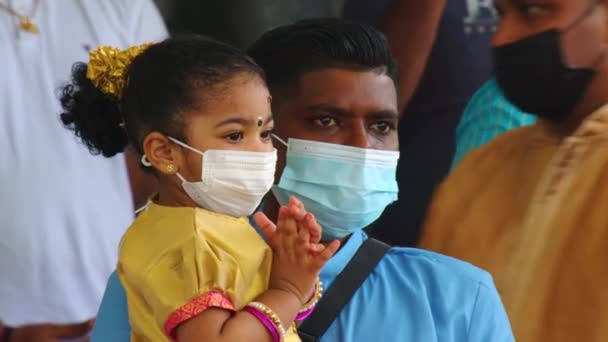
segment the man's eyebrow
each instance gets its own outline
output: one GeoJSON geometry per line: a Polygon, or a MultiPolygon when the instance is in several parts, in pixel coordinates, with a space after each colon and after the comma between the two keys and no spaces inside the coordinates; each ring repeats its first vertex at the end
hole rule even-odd
{"type": "MultiPolygon", "coordinates": [[[[305,107],[309,110],[317,110],[324,111],[331,114],[342,117],[352,116],[352,113],[346,109],[338,107],[334,105],[328,104],[318,104],[305,107]]],[[[379,110],[370,112],[365,116],[371,117],[377,119],[400,119],[400,114],[395,110],[387,109],[385,110],[379,110]]]]}
{"type": "Polygon", "coordinates": [[[379,111],[371,112],[368,116],[372,117],[376,119],[399,119],[400,115],[397,111],[393,110],[381,110],[379,111]]]}
{"type": "Polygon", "coordinates": [[[334,105],[328,104],[317,104],[315,105],[311,105],[306,107],[307,110],[312,110],[310,111],[318,110],[327,112],[337,116],[349,116],[350,112],[347,110],[334,105]]]}

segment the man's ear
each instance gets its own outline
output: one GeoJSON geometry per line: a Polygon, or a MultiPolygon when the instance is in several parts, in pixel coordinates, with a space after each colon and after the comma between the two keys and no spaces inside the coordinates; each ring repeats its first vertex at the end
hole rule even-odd
{"type": "Polygon", "coordinates": [[[160,172],[167,175],[172,175],[179,171],[179,168],[182,164],[183,158],[181,149],[177,145],[172,143],[165,135],[158,132],[150,132],[145,138],[143,142],[143,148],[146,158],[152,165],[156,169],[160,172]]]}

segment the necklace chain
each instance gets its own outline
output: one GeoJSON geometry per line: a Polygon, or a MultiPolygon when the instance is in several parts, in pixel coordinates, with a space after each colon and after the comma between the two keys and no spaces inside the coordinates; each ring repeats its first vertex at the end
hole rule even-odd
{"type": "Polygon", "coordinates": [[[24,15],[19,13],[8,4],[0,2],[0,8],[19,19],[19,27],[23,30],[32,33],[39,33],[38,26],[33,22],[33,18],[36,13],[40,3],[40,0],[34,0],[34,2],[29,16],[24,15]]]}

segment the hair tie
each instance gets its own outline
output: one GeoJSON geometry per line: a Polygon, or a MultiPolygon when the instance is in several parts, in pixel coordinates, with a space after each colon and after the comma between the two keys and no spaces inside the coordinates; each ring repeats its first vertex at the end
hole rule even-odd
{"type": "Polygon", "coordinates": [[[136,57],[153,44],[147,43],[139,46],[132,46],[124,50],[109,46],[101,46],[95,50],[92,50],[89,54],[89,60],[86,77],[91,81],[96,88],[105,94],[114,96],[120,100],[125,83],[125,76],[129,66],[136,57]]]}

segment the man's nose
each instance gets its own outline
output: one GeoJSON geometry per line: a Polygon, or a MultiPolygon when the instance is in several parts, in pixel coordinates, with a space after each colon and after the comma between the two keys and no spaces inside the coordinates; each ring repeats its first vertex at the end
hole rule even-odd
{"type": "Polygon", "coordinates": [[[512,16],[503,16],[503,17],[498,24],[491,40],[491,47],[498,47],[518,41],[522,39],[531,34],[528,28],[522,25],[517,19],[512,16]]]}
{"type": "Polygon", "coordinates": [[[350,146],[362,148],[371,148],[368,132],[366,126],[364,122],[359,122],[353,124],[350,130],[346,144],[350,146]]]}

